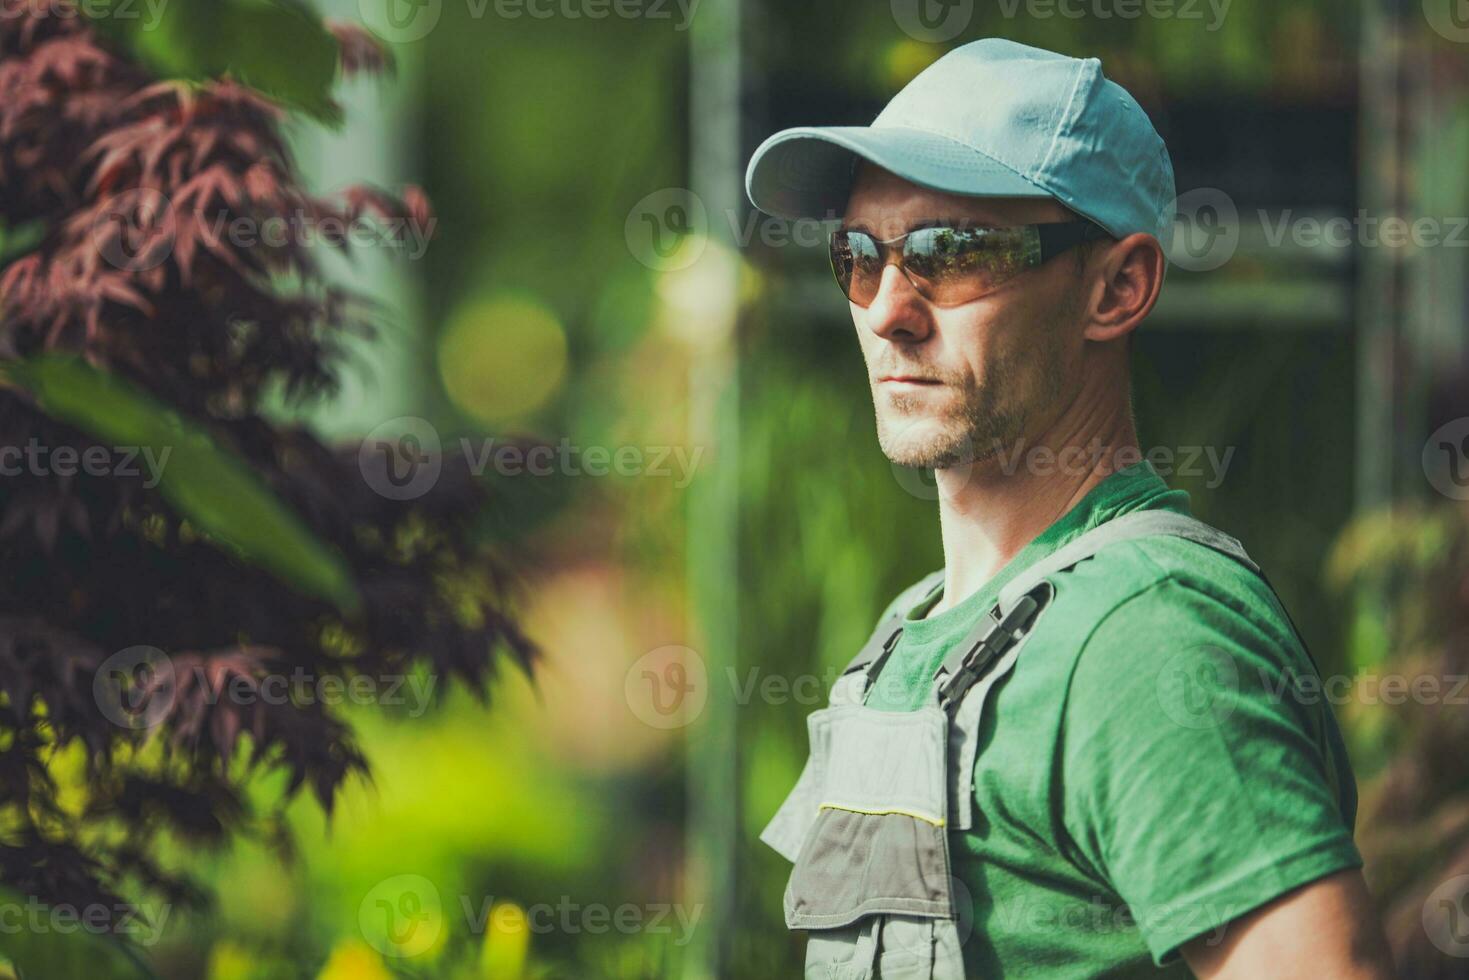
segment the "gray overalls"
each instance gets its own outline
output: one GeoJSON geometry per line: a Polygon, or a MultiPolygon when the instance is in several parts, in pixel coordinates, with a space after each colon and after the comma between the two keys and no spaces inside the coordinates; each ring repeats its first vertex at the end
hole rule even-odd
{"type": "MultiPolygon", "coordinates": [[[[878,711],[862,703],[902,633],[904,609],[882,623],[832,688],[829,706],[808,716],[810,755],[798,782],[760,838],[795,864],[783,899],[787,927],[809,931],[805,977],[835,980],[963,980],[962,948],[973,912],[968,895],[950,870],[948,834],[973,827],[973,777],[981,714],[991,689],[1012,669],[1029,632],[1056,593],[1050,578],[1065,572],[1109,544],[1145,536],[1174,535],[1206,545],[1259,572],[1238,541],[1193,518],[1168,511],[1140,511],[1118,517],[1082,535],[1027,569],[1004,587],[988,616],[950,652],[934,676],[931,703],[913,712],[878,711]]],[[[941,584],[941,571],[923,582],[930,596],[941,584]]]]}

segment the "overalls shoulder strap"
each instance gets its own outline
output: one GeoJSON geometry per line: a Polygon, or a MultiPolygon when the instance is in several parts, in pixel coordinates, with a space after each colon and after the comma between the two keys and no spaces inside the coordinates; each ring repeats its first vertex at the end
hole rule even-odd
{"type": "Polygon", "coordinates": [[[1053,574],[1070,569],[1112,543],[1145,537],[1164,535],[1186,538],[1230,556],[1257,574],[1261,571],[1237,539],[1191,516],[1170,511],[1149,510],[1129,513],[1108,521],[1085,533],[1029,567],[1001,590],[998,602],[1002,614],[1012,609],[1019,599],[1053,574]]]}
{"type": "Polygon", "coordinates": [[[953,830],[969,829],[973,822],[973,772],[977,754],[979,724],[990,690],[1011,670],[1033,625],[1054,594],[1050,579],[1089,559],[1108,546],[1120,542],[1161,535],[1183,537],[1227,555],[1259,575],[1261,571],[1236,539],[1190,516],[1169,511],[1149,510],[1122,515],[1086,532],[1024,570],[1002,588],[989,614],[952,650],[934,676],[934,696],[936,703],[950,713],[950,817],[953,830]]]}
{"type": "MultiPolygon", "coordinates": [[[[1045,585],[1056,574],[1067,571],[1114,543],[1159,535],[1180,537],[1191,540],[1232,557],[1256,574],[1260,574],[1260,568],[1247,554],[1238,540],[1190,516],[1169,511],[1149,510],[1122,515],[1084,533],[1028,567],[1003,587],[991,611],[949,655],[942,664],[937,679],[958,676],[965,662],[973,660],[976,647],[986,640],[1007,639],[1004,620],[1011,619],[1015,631],[1028,625],[1020,614],[1026,597],[1037,599],[1035,613],[1046,599],[1036,596],[1037,589],[1045,585]]],[[[954,691],[951,683],[950,693],[962,698],[964,691],[954,691]]]]}
{"type": "MultiPolygon", "coordinates": [[[[895,612],[880,622],[860,651],[847,664],[833,686],[830,700],[832,704],[857,704],[864,700],[870,679],[876,677],[900,639],[906,614],[913,602],[899,601],[895,612]]],[[[904,601],[910,596],[922,599],[931,596],[943,583],[944,573],[941,569],[930,574],[906,591],[899,599],[904,601]]]]}

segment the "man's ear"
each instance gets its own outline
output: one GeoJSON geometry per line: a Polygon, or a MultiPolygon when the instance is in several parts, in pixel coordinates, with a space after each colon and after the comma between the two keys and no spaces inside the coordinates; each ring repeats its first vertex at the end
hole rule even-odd
{"type": "Polygon", "coordinates": [[[1144,233],[1133,233],[1108,247],[1096,249],[1091,260],[1099,264],[1101,276],[1090,321],[1084,333],[1086,340],[1103,342],[1119,339],[1132,331],[1152,311],[1160,292],[1164,274],[1165,257],[1158,240],[1144,233]]]}

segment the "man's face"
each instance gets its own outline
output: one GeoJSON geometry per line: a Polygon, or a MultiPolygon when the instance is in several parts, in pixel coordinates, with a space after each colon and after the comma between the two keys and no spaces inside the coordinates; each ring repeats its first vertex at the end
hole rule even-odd
{"type": "MultiPolygon", "coordinates": [[[[850,306],[872,386],[880,447],[892,462],[911,467],[946,468],[985,458],[1045,429],[1063,409],[1077,385],[1081,369],[1085,277],[1078,268],[1076,255],[1069,252],[1006,282],[996,291],[961,306],[940,308],[923,298],[894,263],[885,267],[880,291],[869,307],[850,306]]],[[[1076,216],[1052,199],[966,198],[923,188],[865,163],[852,187],[844,227],[865,231],[880,239],[891,239],[924,224],[1016,225],[1073,220],[1076,216]]]]}

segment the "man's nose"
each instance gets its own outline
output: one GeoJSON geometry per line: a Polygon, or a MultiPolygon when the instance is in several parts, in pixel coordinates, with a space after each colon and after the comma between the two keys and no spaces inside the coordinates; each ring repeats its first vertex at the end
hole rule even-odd
{"type": "Polygon", "coordinates": [[[866,326],[875,334],[891,342],[910,343],[922,341],[932,330],[931,308],[896,263],[890,263],[884,268],[878,293],[864,312],[866,326]]]}

